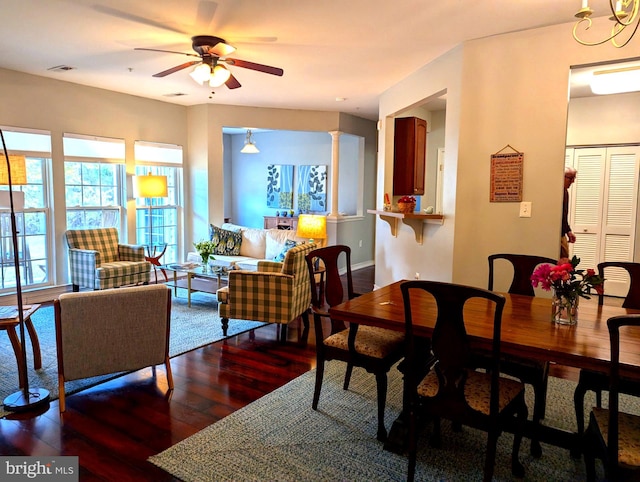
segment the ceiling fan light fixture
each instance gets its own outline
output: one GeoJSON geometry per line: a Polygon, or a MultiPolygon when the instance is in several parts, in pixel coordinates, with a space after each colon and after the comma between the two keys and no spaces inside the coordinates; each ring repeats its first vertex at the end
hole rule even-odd
{"type": "Polygon", "coordinates": [[[211,67],[207,64],[204,63],[197,65],[189,75],[198,83],[201,85],[205,82],[210,80],[211,76],[211,67]]]}
{"type": "Polygon", "coordinates": [[[245,144],[243,148],[242,148],[240,152],[242,153],[249,154],[253,154],[258,153],[260,152],[256,146],[254,141],[253,140],[252,133],[250,129],[248,129],[246,135],[245,144]]]}
{"type": "Polygon", "coordinates": [[[236,48],[230,45],[223,42],[221,42],[216,45],[216,47],[220,56],[226,56],[232,53],[236,50],[236,48]]]}
{"type": "Polygon", "coordinates": [[[210,87],[220,87],[230,78],[231,72],[221,65],[216,65],[213,69],[210,76],[209,83],[210,87]]]}
{"type": "Polygon", "coordinates": [[[590,84],[591,89],[594,94],[601,95],[624,93],[632,92],[640,90],[640,66],[635,66],[594,72],[590,84]]]}

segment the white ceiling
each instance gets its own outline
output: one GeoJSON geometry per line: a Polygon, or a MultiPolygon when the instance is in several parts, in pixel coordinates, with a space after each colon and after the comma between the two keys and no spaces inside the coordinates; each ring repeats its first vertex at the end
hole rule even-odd
{"type": "Polygon", "coordinates": [[[378,119],[378,98],[381,93],[424,65],[466,40],[508,32],[574,21],[574,14],[580,6],[580,0],[321,0],[71,0],[0,0],[0,67],[42,76],[185,105],[211,103],[345,112],[373,120],[378,119]],[[194,35],[213,35],[221,37],[238,49],[230,57],[284,68],[284,77],[278,77],[238,67],[229,67],[243,87],[231,90],[224,86],[216,89],[200,86],[191,79],[188,68],[162,78],[153,78],[153,74],[194,59],[183,55],[133,50],[137,47],[192,53],[190,38],[194,35]],[[46,70],[61,64],[74,68],[65,72],[46,70]],[[179,97],[166,97],[177,93],[187,94],[179,97]],[[338,96],[347,100],[337,103],[338,96]]]}

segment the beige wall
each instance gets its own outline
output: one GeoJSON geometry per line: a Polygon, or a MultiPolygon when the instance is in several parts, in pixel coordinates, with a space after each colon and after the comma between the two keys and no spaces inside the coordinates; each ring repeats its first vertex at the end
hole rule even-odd
{"type": "MultiPolygon", "coordinates": [[[[571,36],[572,23],[471,41],[435,61],[387,91],[380,100],[382,119],[443,89],[447,90],[444,226],[424,226],[425,241],[423,246],[416,245],[409,227],[403,226],[397,239],[391,239],[387,224],[377,221],[376,266],[376,284],[380,285],[420,273],[422,278],[445,280],[486,288],[488,270],[487,255],[496,252],[526,253],[557,257],[560,226],[562,182],[567,119],[569,70],[571,66],[640,55],[640,44],[633,42],[624,49],[616,49],[607,44],[596,48],[578,45],[571,36]],[[524,175],[523,200],[532,201],[532,218],[519,218],[519,203],[489,203],[490,156],[508,144],[524,153],[524,175]]],[[[378,177],[379,186],[390,186],[393,161],[388,149],[380,148],[378,177]]],[[[381,143],[392,138],[388,122],[384,122],[380,135],[381,143]]],[[[379,188],[378,200],[385,192],[379,188]]]]}
{"type": "MultiPolygon", "coordinates": [[[[186,156],[185,173],[185,229],[184,252],[189,251],[193,240],[207,235],[207,225],[210,220],[222,222],[224,189],[210,188],[219,185],[224,176],[222,126],[248,126],[271,129],[321,131],[341,130],[365,138],[367,144],[365,157],[370,178],[368,196],[369,200],[374,199],[376,130],[374,122],[334,112],[305,111],[210,105],[187,107],[7,70],[0,68],[0,126],[42,129],[52,133],[53,192],[54,206],[65,206],[62,136],[65,132],[125,139],[126,145],[126,166],[128,174],[133,174],[135,167],[133,151],[134,140],[141,140],[182,145],[186,156]]],[[[53,209],[50,229],[55,233],[56,256],[51,262],[55,272],[55,279],[62,284],[67,277],[67,260],[63,234],[66,227],[65,210],[53,209]]],[[[135,216],[128,216],[128,242],[135,242],[135,216]]],[[[373,233],[372,220],[364,218],[358,228],[373,233]]],[[[134,201],[130,200],[127,207],[134,210],[134,201]]],[[[29,302],[37,302],[41,299],[29,297],[29,302]]]]}

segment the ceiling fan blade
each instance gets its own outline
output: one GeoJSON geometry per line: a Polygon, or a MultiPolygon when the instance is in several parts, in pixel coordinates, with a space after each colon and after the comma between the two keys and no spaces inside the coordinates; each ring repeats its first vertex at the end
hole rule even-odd
{"type": "Polygon", "coordinates": [[[182,34],[186,34],[186,31],[170,25],[136,15],[104,5],[94,5],[92,8],[102,13],[138,23],[182,34]]]}
{"type": "Polygon", "coordinates": [[[241,87],[241,85],[237,79],[231,74],[229,78],[225,83],[226,86],[230,89],[235,89],[241,87]]]}
{"type": "Polygon", "coordinates": [[[199,55],[195,54],[182,52],[166,50],[157,49],[145,48],[134,48],[134,50],[144,51],[148,51],[166,53],[170,53],[183,55],[195,57],[200,57],[199,55]]]}
{"type": "Polygon", "coordinates": [[[201,62],[199,61],[190,61],[167,70],[154,74],[153,77],[163,77],[189,67],[193,65],[198,64],[201,62]]]}
{"type": "Polygon", "coordinates": [[[217,2],[205,0],[201,0],[198,4],[196,17],[196,21],[194,27],[194,31],[208,31],[218,6],[217,2]]]}
{"type": "Polygon", "coordinates": [[[284,72],[283,69],[270,66],[247,61],[241,60],[239,59],[227,58],[223,60],[227,63],[227,64],[249,69],[278,76],[282,76],[284,72]]]}

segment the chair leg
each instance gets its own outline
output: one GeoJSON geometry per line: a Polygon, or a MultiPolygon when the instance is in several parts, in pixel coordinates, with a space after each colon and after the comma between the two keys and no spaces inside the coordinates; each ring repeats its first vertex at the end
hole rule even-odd
{"type": "Polygon", "coordinates": [[[486,482],[490,482],[492,480],[495,462],[496,450],[497,445],[497,441],[499,434],[498,430],[494,429],[489,431],[487,444],[485,461],[484,474],[483,480],[486,482]]]}
{"type": "Polygon", "coordinates": [[[281,324],[279,325],[280,333],[280,341],[283,343],[287,341],[288,324],[281,324]]]}
{"type": "Polygon", "coordinates": [[[309,310],[304,311],[301,316],[303,321],[303,325],[305,330],[308,330],[310,325],[309,320],[309,310]]]}
{"type": "Polygon", "coordinates": [[[441,436],[441,421],[439,417],[435,417],[433,424],[433,431],[430,438],[430,445],[434,448],[441,448],[442,443],[441,436]]]}
{"type": "Polygon", "coordinates": [[[316,375],[315,386],[312,405],[312,410],[317,410],[321,389],[323,380],[324,368],[324,360],[318,360],[317,362],[316,375]]]}
{"type": "Polygon", "coordinates": [[[534,433],[531,442],[530,452],[533,457],[538,458],[542,457],[542,450],[537,431],[542,419],[544,419],[546,404],[546,399],[547,383],[542,383],[533,385],[535,399],[534,404],[533,417],[534,433]]]}
{"type": "Polygon", "coordinates": [[[519,451],[528,415],[528,410],[526,404],[523,399],[523,401],[520,408],[517,413],[517,429],[514,435],[514,439],[512,451],[511,469],[514,476],[519,478],[524,477],[525,472],[524,467],[519,460],[519,451]]]}
{"type": "MultiPolygon", "coordinates": [[[[577,436],[578,440],[582,440],[584,433],[584,399],[587,390],[583,384],[578,383],[578,384],[574,392],[574,406],[576,418],[577,432],[577,436]]],[[[572,458],[580,458],[581,444],[577,444],[570,450],[572,458]]]]}
{"type": "Polygon", "coordinates": [[[387,377],[386,372],[378,372],[376,375],[377,388],[378,420],[377,439],[382,442],[386,441],[387,437],[387,433],[384,422],[387,390],[387,377]]]}
{"type": "Polygon", "coordinates": [[[409,411],[408,438],[408,465],[407,482],[411,482],[414,480],[417,454],[417,429],[416,424],[417,422],[416,417],[415,408],[411,407],[409,411]]]}
{"type": "Polygon", "coordinates": [[[174,390],[174,385],[169,357],[165,357],[165,367],[167,379],[167,382],[169,390],[174,390]]]}
{"type": "Polygon", "coordinates": [[[75,284],[72,284],[72,291],[75,292],[79,292],[79,287],[80,289],[79,285],[75,284]]]}
{"type": "Polygon", "coordinates": [[[602,406],[602,391],[600,390],[595,390],[596,398],[596,404],[598,408],[601,408],[602,406]]]}
{"type": "Polygon", "coordinates": [[[343,386],[343,390],[348,390],[353,369],[353,364],[349,362],[348,362],[343,386]]]}

